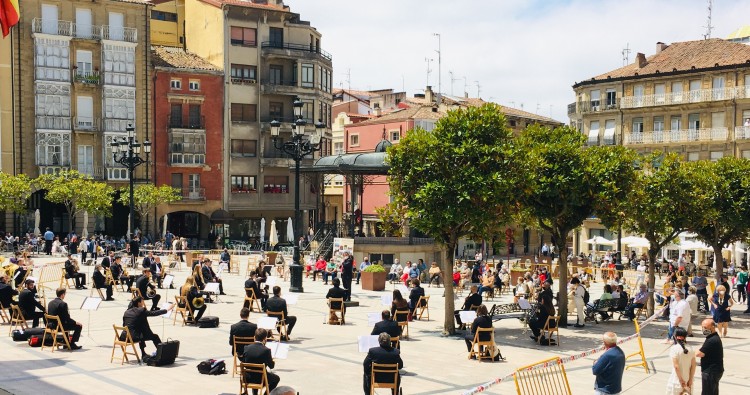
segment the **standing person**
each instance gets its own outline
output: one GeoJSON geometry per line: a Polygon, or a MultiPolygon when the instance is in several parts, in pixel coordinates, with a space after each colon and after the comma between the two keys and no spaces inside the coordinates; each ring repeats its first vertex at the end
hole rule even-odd
{"type": "Polygon", "coordinates": [[[715,322],[711,319],[705,319],[702,323],[702,330],[706,338],[703,345],[694,355],[701,359],[702,395],[719,395],[719,382],[723,375],[724,370],[723,359],[723,348],[722,341],[715,328],[715,322]]]}
{"type": "Polygon", "coordinates": [[[362,271],[368,267],[370,266],[370,264],[369,257],[364,257],[362,263],[360,263],[359,270],[357,271],[356,284],[360,284],[360,280],[362,271]]]}
{"type": "Polygon", "coordinates": [[[351,285],[353,278],[353,274],[354,262],[352,257],[349,252],[344,252],[343,255],[344,259],[342,263],[342,272],[341,276],[342,284],[346,292],[346,296],[345,301],[351,301],[351,285]]]}
{"type": "Polygon", "coordinates": [[[669,351],[673,369],[667,384],[667,395],[691,395],[693,387],[693,379],[696,368],[695,352],[686,342],[687,331],[682,328],[676,328],[674,335],[674,344],[669,351]]]}
{"type": "Polygon", "coordinates": [[[698,299],[696,294],[696,290],[694,286],[690,286],[688,291],[688,295],[685,299],[690,307],[691,314],[690,319],[687,330],[688,336],[693,337],[692,324],[692,319],[696,317],[698,313],[698,299]]]}
{"type": "Polygon", "coordinates": [[[708,283],[707,279],[706,279],[702,270],[698,270],[697,275],[693,278],[692,282],[696,289],[696,294],[699,300],[699,309],[704,312],[707,312],[709,308],[707,287],[708,283]]]}
{"type": "Polygon", "coordinates": [[[131,240],[129,246],[130,244],[130,254],[132,255],[133,263],[137,259],[139,255],[140,245],[140,239],[138,235],[136,234],[131,240]]]}
{"type": "MultiPolygon", "coordinates": [[[[62,325],[64,330],[74,332],[70,346],[72,350],[77,350],[82,348],[76,344],[80,338],[80,335],[82,331],[82,325],[71,318],[69,313],[68,304],[64,301],[67,290],[64,288],[58,288],[56,291],[56,298],[48,303],[47,314],[58,317],[62,325]]],[[[51,321],[47,323],[47,328],[55,329],[57,325],[57,321],[51,321]]]]}
{"type": "Polygon", "coordinates": [[[741,266],[740,270],[736,276],[736,285],[738,293],[738,298],[737,302],[740,303],[744,302],[747,298],[747,293],[746,291],[748,279],[748,272],[746,266],[741,266]]]}
{"type": "Polygon", "coordinates": [[[45,232],[43,235],[45,242],[45,247],[44,251],[46,255],[51,255],[52,253],[52,244],[55,237],[53,232],[51,231],[49,227],[47,227],[45,232]]]}
{"type": "Polygon", "coordinates": [[[677,327],[680,327],[686,330],[689,325],[691,312],[690,307],[686,300],[684,298],[684,289],[676,287],[672,289],[674,300],[670,304],[669,311],[670,309],[669,318],[670,323],[668,331],[667,343],[670,342],[677,327]]]}
{"type": "Polygon", "coordinates": [[[626,360],[625,355],[621,349],[617,345],[617,335],[612,332],[607,332],[603,334],[603,340],[605,351],[593,364],[592,371],[596,377],[595,382],[595,395],[612,395],[619,394],[622,390],[622,378],[626,360]]]}
{"type": "MultiPolygon", "coordinates": [[[[378,341],[379,347],[370,348],[366,357],[363,363],[364,372],[363,379],[363,387],[365,395],[371,395],[371,383],[372,363],[385,364],[397,364],[399,370],[403,367],[403,362],[400,356],[400,351],[392,347],[391,336],[387,333],[383,332],[378,335],[378,341]]],[[[377,382],[393,382],[393,376],[390,374],[382,374],[378,373],[375,378],[377,382]]],[[[400,373],[397,378],[397,387],[400,386],[400,373]]]]}
{"type": "MultiPolygon", "coordinates": [[[[146,355],[145,349],[147,341],[151,340],[156,348],[161,342],[160,338],[151,329],[147,319],[150,317],[163,315],[174,308],[174,304],[170,304],[167,309],[155,310],[148,311],[145,305],[144,299],[140,297],[136,297],[131,302],[128,308],[123,315],[123,326],[128,328],[134,342],[138,342],[140,347],[142,356],[146,355]]],[[[126,335],[124,331],[120,334],[120,340],[126,340],[126,335]]]]}
{"type": "Polygon", "coordinates": [[[712,314],[713,316],[713,321],[718,325],[718,333],[723,337],[727,337],[728,323],[731,320],[730,310],[734,303],[731,297],[725,293],[727,289],[724,285],[719,285],[716,290],[717,291],[710,300],[712,314]]]}
{"type": "Polygon", "coordinates": [[[585,325],[585,308],[584,297],[586,290],[584,286],[580,282],[579,278],[575,277],[570,281],[574,288],[573,295],[574,302],[577,315],[577,321],[574,327],[577,328],[583,328],[585,325]]]}

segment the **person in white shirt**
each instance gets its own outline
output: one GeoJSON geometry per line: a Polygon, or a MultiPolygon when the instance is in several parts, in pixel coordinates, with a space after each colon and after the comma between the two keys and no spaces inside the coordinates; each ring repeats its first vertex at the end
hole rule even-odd
{"type": "Polygon", "coordinates": [[[637,288],[640,284],[645,283],[645,276],[647,268],[646,264],[644,260],[640,260],[636,269],[636,286],[637,288]]]}
{"type": "Polygon", "coordinates": [[[574,288],[573,294],[573,298],[577,315],[577,323],[573,326],[576,328],[580,328],[584,327],[585,317],[585,310],[584,295],[586,291],[584,287],[578,278],[574,277],[571,281],[571,284],[574,288]]]}
{"type": "Polygon", "coordinates": [[[693,336],[692,329],[692,318],[697,316],[698,312],[698,306],[699,302],[696,293],[696,288],[693,286],[689,286],[689,294],[686,298],[687,303],[690,307],[691,314],[690,319],[687,330],[688,336],[693,336]]]}
{"type": "Polygon", "coordinates": [[[393,264],[391,266],[390,272],[388,278],[389,281],[398,281],[403,271],[403,267],[400,264],[399,260],[395,259],[393,264]]]}
{"type": "Polygon", "coordinates": [[[678,326],[686,330],[687,330],[690,322],[690,317],[691,311],[688,302],[684,300],[684,290],[680,288],[675,287],[672,291],[674,299],[670,304],[670,310],[669,321],[670,323],[668,333],[667,344],[671,341],[674,331],[678,326]]]}
{"type": "Polygon", "coordinates": [[[686,342],[687,331],[680,327],[675,330],[674,337],[674,345],[670,347],[669,352],[672,363],[672,372],[667,384],[667,395],[688,395],[693,393],[693,379],[697,365],[694,351],[686,342]]]}

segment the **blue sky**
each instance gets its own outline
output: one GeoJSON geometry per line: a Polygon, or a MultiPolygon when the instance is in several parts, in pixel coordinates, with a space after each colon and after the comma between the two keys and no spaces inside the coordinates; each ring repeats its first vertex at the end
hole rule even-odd
{"type": "MultiPolygon", "coordinates": [[[[477,97],[477,80],[482,98],[529,111],[567,122],[566,105],[574,100],[571,84],[623,65],[621,50],[629,43],[631,63],[639,51],[651,56],[659,40],[667,43],[701,39],[705,31],[707,12],[707,0],[545,0],[381,0],[375,1],[347,0],[285,0],[293,11],[299,13],[323,34],[322,47],[334,56],[334,86],[356,89],[404,88],[410,96],[424,89],[427,82],[427,58],[432,58],[429,85],[438,88],[438,39],[432,33],[440,33],[442,44],[442,90],[446,93],[462,94],[465,75],[470,96],[477,97]],[[453,71],[455,80],[451,86],[449,71],[453,71]]],[[[743,0],[714,0],[712,37],[724,37],[741,26],[750,24],[750,2],[743,0]]]]}

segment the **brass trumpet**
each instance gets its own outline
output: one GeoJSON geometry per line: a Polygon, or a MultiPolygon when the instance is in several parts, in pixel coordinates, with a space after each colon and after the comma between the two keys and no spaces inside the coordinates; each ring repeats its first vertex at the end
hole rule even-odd
{"type": "Polygon", "coordinates": [[[199,297],[195,297],[192,301],[192,306],[193,308],[198,310],[202,308],[205,304],[205,301],[203,297],[201,296],[197,296],[199,297]]]}

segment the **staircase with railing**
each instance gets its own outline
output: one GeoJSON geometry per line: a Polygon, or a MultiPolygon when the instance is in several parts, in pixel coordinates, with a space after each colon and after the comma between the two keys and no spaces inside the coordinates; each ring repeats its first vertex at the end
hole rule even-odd
{"type": "Polygon", "coordinates": [[[322,223],[318,226],[318,230],[313,237],[313,241],[317,241],[317,247],[313,253],[314,258],[315,257],[323,255],[326,260],[331,259],[333,248],[333,240],[337,235],[337,224],[332,222],[333,223],[322,223]]]}

